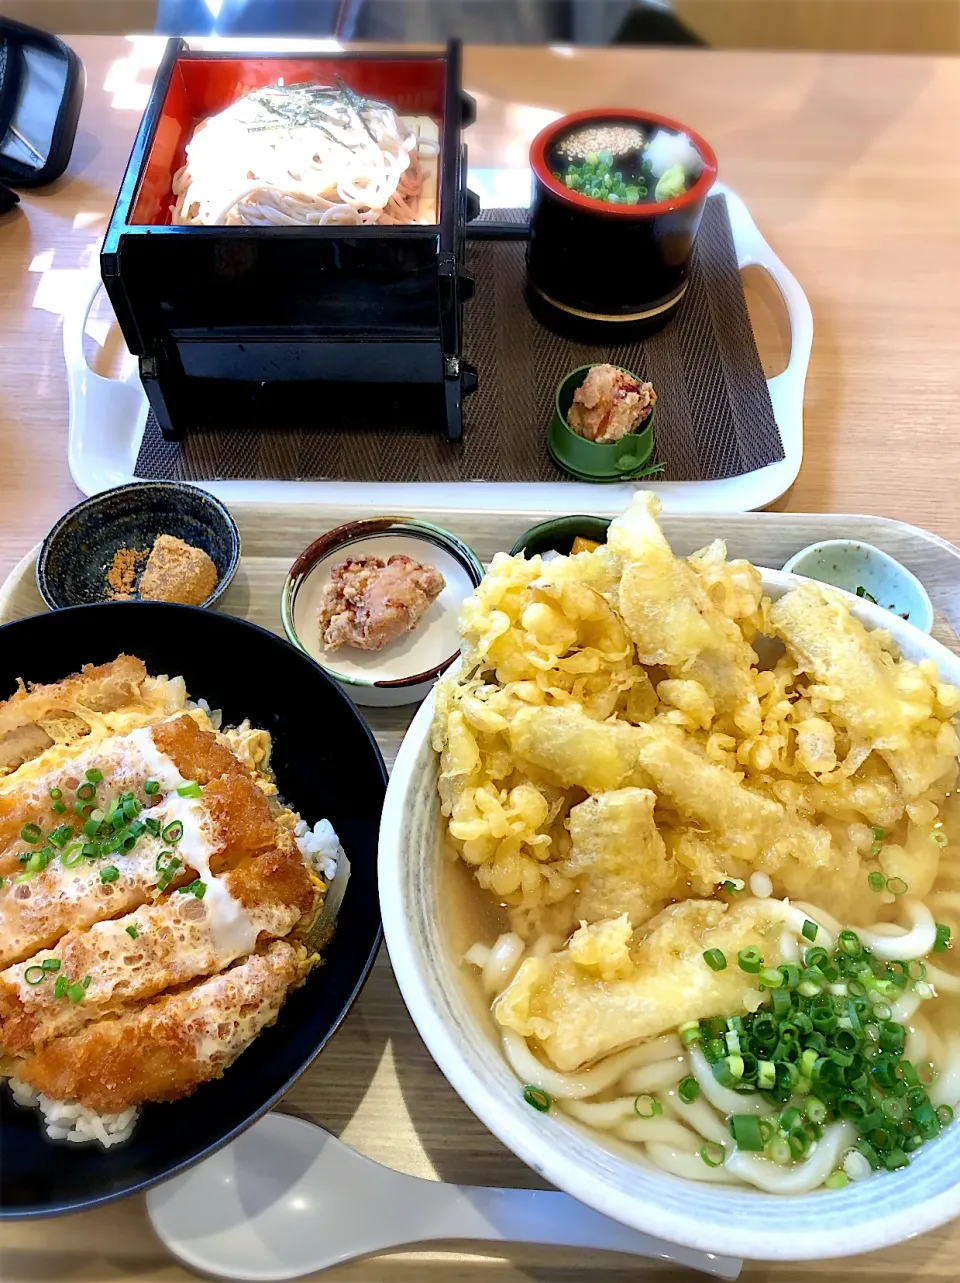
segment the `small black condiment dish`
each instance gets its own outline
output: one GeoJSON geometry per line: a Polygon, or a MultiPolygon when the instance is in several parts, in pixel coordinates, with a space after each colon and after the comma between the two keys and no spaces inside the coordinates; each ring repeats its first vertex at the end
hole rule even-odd
{"type": "Polygon", "coordinates": [[[510,550],[510,555],[524,554],[527,558],[552,552],[565,556],[570,555],[574,540],[579,537],[601,544],[606,542],[610,519],[584,514],[573,514],[544,520],[527,529],[516,541],[510,550]]]}
{"type": "Polygon", "coordinates": [[[227,508],[210,494],[194,486],[164,481],[132,483],[93,495],[65,513],[46,536],[38,556],[36,574],[38,590],[52,610],[114,599],[106,575],[119,548],[149,549],[158,535],[168,533],[207,553],[216,567],[219,582],[202,606],[210,606],[223,594],[236,572],[240,558],[240,534],[227,508]]]}
{"type": "Polygon", "coordinates": [[[659,330],[673,317],[684,295],[693,247],[707,197],[717,177],[717,157],[707,142],[687,126],[654,113],[626,108],[601,108],[570,114],[550,124],[536,136],[530,147],[530,164],[534,179],[527,256],[527,299],[532,312],[547,327],[575,339],[607,341],[641,337],[659,330]],[[565,139],[585,128],[635,127],[648,136],[662,130],[685,136],[697,151],[702,169],[688,190],[666,200],[614,205],[573,190],[558,176],[559,150],[565,139]]]}

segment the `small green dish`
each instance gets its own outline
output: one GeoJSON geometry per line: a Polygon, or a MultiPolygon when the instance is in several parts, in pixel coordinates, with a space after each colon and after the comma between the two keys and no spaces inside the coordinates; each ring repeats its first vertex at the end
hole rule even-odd
{"type": "Polygon", "coordinates": [[[574,541],[578,536],[602,544],[606,542],[610,519],[584,514],[574,514],[548,519],[536,524],[528,529],[519,537],[510,550],[510,555],[524,554],[527,558],[552,552],[565,556],[569,556],[574,541]]]}
{"type": "MultiPolygon", "coordinates": [[[[550,455],[561,468],[582,480],[605,482],[633,479],[658,471],[660,465],[648,466],[654,447],[655,405],[641,430],[627,435],[616,442],[608,443],[591,442],[580,436],[568,426],[567,417],[576,391],[594,365],[586,365],[569,372],[556,388],[554,414],[548,429],[547,442],[550,455]]],[[[614,367],[638,380],[639,376],[623,367],[614,367]]]]}

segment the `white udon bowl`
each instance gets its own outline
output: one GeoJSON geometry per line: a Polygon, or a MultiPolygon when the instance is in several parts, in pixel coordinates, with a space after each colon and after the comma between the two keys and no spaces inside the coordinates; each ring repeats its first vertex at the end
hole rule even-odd
{"type": "MultiPolygon", "coordinates": [[[[474,1011],[450,948],[439,896],[441,818],[437,796],[437,758],[429,743],[434,700],[431,694],[414,719],[400,749],[387,792],[380,831],[379,880],[383,924],[392,966],[408,1009],[435,1061],[468,1106],[503,1143],[550,1182],[597,1210],[635,1228],[699,1250],[761,1260],[799,1260],[837,1257],[883,1248],[938,1227],[960,1213],[960,1122],[920,1149],[906,1170],[878,1174],[840,1190],[790,1196],[769,1195],[746,1187],[698,1183],[670,1175],[644,1162],[625,1160],[554,1114],[541,1115],[522,1100],[520,1085],[479,1010],[474,1011]]],[[[907,660],[935,659],[944,679],[960,686],[960,660],[937,641],[879,607],[857,600],[852,611],[867,627],[887,629],[907,660]]],[[[802,580],[781,571],[762,570],[764,590],[774,600],[802,580]]]]}

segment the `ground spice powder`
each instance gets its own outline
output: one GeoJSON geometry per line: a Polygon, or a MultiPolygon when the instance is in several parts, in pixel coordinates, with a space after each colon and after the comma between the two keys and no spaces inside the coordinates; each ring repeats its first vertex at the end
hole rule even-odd
{"type": "Polygon", "coordinates": [[[107,583],[111,591],[109,595],[115,600],[129,600],[132,596],[140,572],[150,555],[150,549],[138,549],[121,546],[115,553],[111,564],[106,573],[107,583]]]}

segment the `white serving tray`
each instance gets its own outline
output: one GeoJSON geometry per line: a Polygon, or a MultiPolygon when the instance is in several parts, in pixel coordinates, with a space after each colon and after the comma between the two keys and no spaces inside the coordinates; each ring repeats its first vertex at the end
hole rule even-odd
{"type": "MultiPolygon", "coordinates": [[[[583,510],[610,515],[623,510],[637,486],[657,492],[667,512],[731,513],[761,508],[777,499],[796,480],[803,454],[803,394],[813,335],[812,311],[801,287],[761,235],[742,200],[722,183],[713,190],[725,195],[740,269],[756,264],[767,271],[781,291],[791,326],[791,350],[787,368],[767,382],[784,449],[784,460],[731,479],[687,482],[643,482],[606,485],[579,483],[396,483],[236,480],[198,483],[226,502],[292,503],[303,502],[351,509],[354,514],[427,508],[479,511],[521,510],[530,513],[583,510]]],[[[134,357],[127,353],[119,379],[106,378],[90,369],[83,351],[83,337],[87,319],[101,285],[99,275],[91,275],[89,286],[64,318],[63,338],[69,390],[69,466],[76,484],[87,495],[135,480],[134,470],[148,413],[134,357]]],[[[501,204],[504,190],[522,196],[525,181],[523,171],[482,170],[471,173],[470,182],[486,208],[501,204]]]]}

